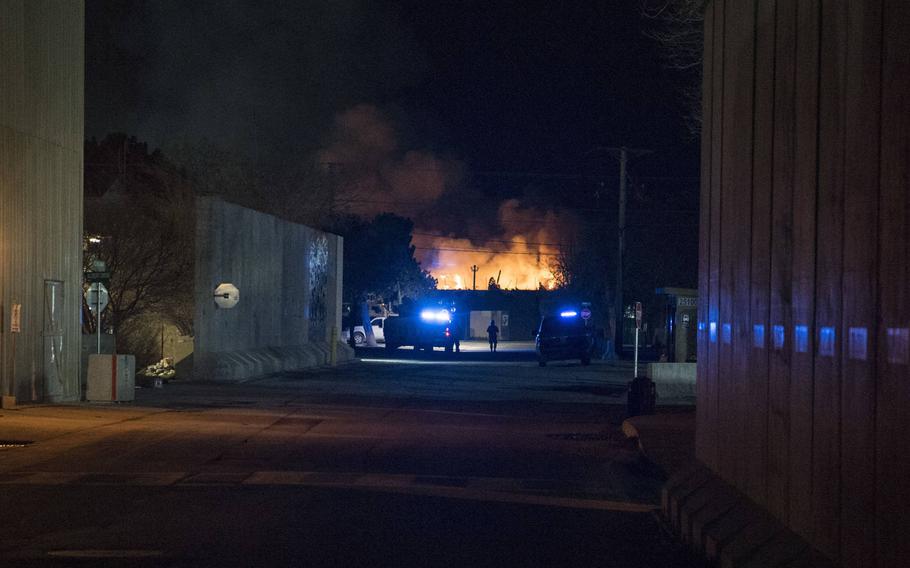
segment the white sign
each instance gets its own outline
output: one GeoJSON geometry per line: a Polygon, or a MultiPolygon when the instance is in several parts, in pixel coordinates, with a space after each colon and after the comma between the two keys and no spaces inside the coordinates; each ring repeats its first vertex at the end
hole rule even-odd
{"type": "Polygon", "coordinates": [[[103,284],[99,282],[94,282],[85,293],[85,298],[86,302],[93,314],[97,315],[99,311],[103,312],[109,304],[109,295],[108,291],[103,284]]]}
{"type": "Polygon", "coordinates": [[[635,311],[636,329],[640,329],[642,321],[642,306],[641,302],[635,302],[635,311]]]}
{"type": "Polygon", "coordinates": [[[239,289],[231,283],[221,283],[214,289],[214,299],[217,306],[223,309],[229,309],[235,307],[239,301],[240,298],[239,289]]]}
{"type": "Polygon", "coordinates": [[[11,333],[21,333],[21,304],[12,304],[11,309],[11,333]]]}

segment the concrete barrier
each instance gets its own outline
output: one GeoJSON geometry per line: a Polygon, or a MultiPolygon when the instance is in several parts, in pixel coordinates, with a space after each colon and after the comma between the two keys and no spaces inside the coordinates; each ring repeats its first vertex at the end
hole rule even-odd
{"type": "Polygon", "coordinates": [[[658,397],[664,399],[696,397],[696,373],[697,363],[648,363],[647,368],[647,376],[655,383],[658,397]]]}
{"type": "MultiPolygon", "coordinates": [[[[197,370],[196,380],[234,382],[265,376],[270,374],[325,366],[329,364],[329,354],[331,346],[324,342],[312,342],[305,345],[273,347],[237,352],[218,353],[210,358],[217,363],[205,370],[197,370]]],[[[339,341],[336,354],[338,363],[346,362],[354,359],[354,349],[339,341]]]]}
{"type": "Polygon", "coordinates": [[[96,402],[115,402],[132,401],[135,397],[135,359],[133,355],[90,354],[88,361],[86,400],[96,402]]]}

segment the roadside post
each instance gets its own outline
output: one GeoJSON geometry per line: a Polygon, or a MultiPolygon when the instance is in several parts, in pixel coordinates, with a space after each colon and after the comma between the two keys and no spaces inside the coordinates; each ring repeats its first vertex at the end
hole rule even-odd
{"type": "Polygon", "coordinates": [[[109,293],[102,282],[98,281],[91,284],[85,294],[85,299],[90,309],[94,314],[96,318],[97,349],[97,353],[101,354],[101,313],[107,306],[109,302],[109,293]]]}
{"type": "Polygon", "coordinates": [[[85,299],[90,311],[94,312],[96,319],[97,353],[101,354],[101,313],[107,306],[109,302],[109,294],[104,284],[110,281],[111,274],[107,269],[105,261],[95,260],[92,265],[92,270],[85,273],[85,279],[91,284],[85,294],[85,299]]]}
{"type": "Polygon", "coordinates": [[[633,378],[638,378],[638,366],[639,344],[639,335],[642,319],[642,306],[641,302],[635,302],[635,322],[636,326],[635,330],[634,347],[634,371],[633,378]]]}

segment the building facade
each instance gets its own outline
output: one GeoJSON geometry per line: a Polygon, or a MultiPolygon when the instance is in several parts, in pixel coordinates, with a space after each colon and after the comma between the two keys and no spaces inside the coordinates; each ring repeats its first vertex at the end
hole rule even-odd
{"type": "Polygon", "coordinates": [[[697,458],[838,565],[856,567],[904,567],[910,555],[910,442],[910,287],[910,186],[910,4],[905,0],[714,0],[708,3],[705,23],[699,304],[697,458]]]}
{"type": "Polygon", "coordinates": [[[73,401],[81,398],[79,370],[80,348],[80,316],[82,297],[83,151],[84,127],[84,2],[80,0],[3,0],[0,4],[0,373],[3,395],[14,395],[18,401],[73,401]]]}

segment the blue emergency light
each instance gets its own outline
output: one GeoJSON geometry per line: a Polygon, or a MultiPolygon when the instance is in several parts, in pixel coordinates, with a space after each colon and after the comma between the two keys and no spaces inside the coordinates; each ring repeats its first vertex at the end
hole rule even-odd
{"type": "Polygon", "coordinates": [[[561,318],[562,317],[575,317],[579,314],[575,311],[564,311],[560,313],[561,318]]]}
{"type": "Polygon", "coordinates": [[[428,309],[421,311],[420,316],[423,321],[430,323],[450,323],[451,319],[449,311],[444,309],[440,310],[435,310],[428,309]]]}

